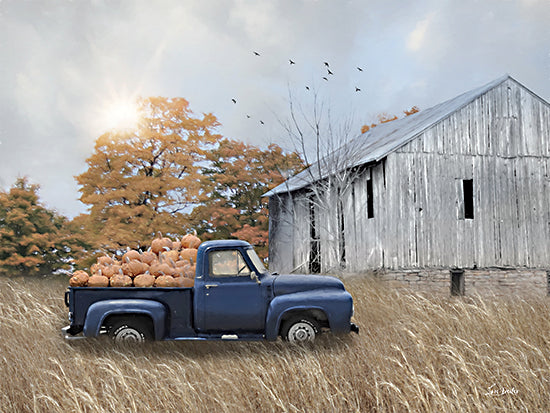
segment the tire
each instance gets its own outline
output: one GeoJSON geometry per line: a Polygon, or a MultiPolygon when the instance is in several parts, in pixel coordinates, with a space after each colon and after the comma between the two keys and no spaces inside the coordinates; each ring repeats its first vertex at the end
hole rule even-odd
{"type": "Polygon", "coordinates": [[[281,330],[281,335],[283,340],[294,343],[311,342],[320,334],[320,329],[318,323],[314,318],[307,316],[298,316],[285,321],[282,325],[281,330]]]}
{"type": "Polygon", "coordinates": [[[123,318],[115,320],[108,328],[108,336],[114,341],[118,343],[142,343],[146,341],[153,341],[153,332],[152,334],[150,323],[143,319],[137,318],[123,318]]]}

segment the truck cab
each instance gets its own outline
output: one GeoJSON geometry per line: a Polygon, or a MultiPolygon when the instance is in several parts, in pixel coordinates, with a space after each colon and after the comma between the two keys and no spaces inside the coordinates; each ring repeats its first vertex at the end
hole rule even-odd
{"type": "Polygon", "coordinates": [[[127,287],[123,288],[103,287],[69,287],[65,297],[66,304],[69,308],[71,324],[64,329],[66,338],[99,336],[103,331],[117,341],[150,339],[163,340],[276,340],[279,336],[288,341],[303,341],[312,340],[324,330],[340,333],[358,332],[358,328],[351,321],[353,310],[353,300],[341,281],[334,277],[311,275],[277,275],[268,272],[250,244],[238,240],[204,241],[198,248],[194,287],[147,288],[127,287]]]}

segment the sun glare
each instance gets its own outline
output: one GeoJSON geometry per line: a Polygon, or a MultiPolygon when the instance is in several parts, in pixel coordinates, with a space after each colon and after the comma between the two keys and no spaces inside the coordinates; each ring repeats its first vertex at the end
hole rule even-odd
{"type": "Polygon", "coordinates": [[[136,128],[139,120],[139,111],[136,99],[126,98],[117,98],[105,102],[101,110],[100,121],[103,129],[110,130],[114,129],[119,130],[130,130],[136,128]]]}

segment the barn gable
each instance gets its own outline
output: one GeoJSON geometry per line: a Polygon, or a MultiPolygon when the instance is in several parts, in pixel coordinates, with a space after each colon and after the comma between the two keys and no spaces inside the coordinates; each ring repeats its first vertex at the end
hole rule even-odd
{"type": "MultiPolygon", "coordinates": [[[[280,193],[296,191],[303,188],[312,183],[312,178],[325,177],[332,172],[331,167],[334,163],[330,159],[341,157],[341,153],[353,153],[353,159],[347,166],[351,167],[379,161],[395,150],[417,138],[425,131],[478,99],[490,91],[505,83],[513,85],[523,93],[522,99],[527,99],[527,95],[540,104],[548,106],[548,103],[527,89],[509,75],[505,75],[485,85],[467,92],[433,107],[394,121],[379,125],[360,135],[345,146],[309,168],[290,178],[285,182],[274,188],[264,195],[268,197],[280,193]]],[[[495,110],[504,108],[492,108],[495,110]]],[[[507,112],[512,108],[506,108],[507,112]]]]}
{"type": "Polygon", "coordinates": [[[508,75],[486,85],[408,117],[377,126],[320,162],[266,194],[270,199],[270,266],[279,271],[298,270],[316,272],[339,268],[355,271],[375,268],[464,267],[468,268],[498,266],[543,267],[550,261],[546,246],[550,243],[550,201],[546,195],[550,189],[550,105],[508,75]],[[311,200],[310,188],[313,181],[330,176],[330,156],[341,157],[343,153],[353,155],[350,166],[362,166],[347,191],[327,195],[327,207],[322,208],[311,200]],[[319,262],[312,262],[320,255],[319,262]]]}

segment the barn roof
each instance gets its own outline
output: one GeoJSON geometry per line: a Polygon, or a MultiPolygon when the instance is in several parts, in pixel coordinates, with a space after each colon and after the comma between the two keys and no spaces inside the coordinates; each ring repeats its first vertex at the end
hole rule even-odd
{"type": "Polygon", "coordinates": [[[343,158],[346,158],[345,168],[351,168],[357,166],[378,162],[389,154],[417,137],[424,131],[470,103],[482,95],[509,79],[514,80],[509,75],[505,75],[485,85],[462,94],[454,98],[409,116],[379,125],[353,139],[348,143],[318,162],[317,162],[268,192],[263,196],[272,196],[279,193],[290,192],[303,188],[316,181],[327,177],[339,170],[337,164],[343,164],[343,158]]]}

